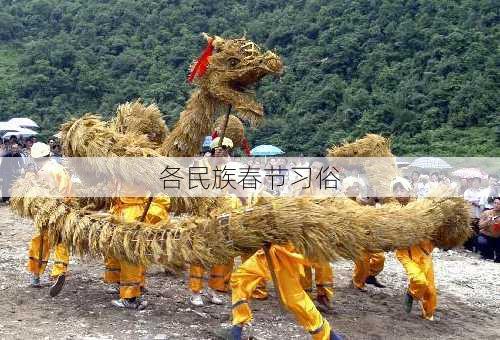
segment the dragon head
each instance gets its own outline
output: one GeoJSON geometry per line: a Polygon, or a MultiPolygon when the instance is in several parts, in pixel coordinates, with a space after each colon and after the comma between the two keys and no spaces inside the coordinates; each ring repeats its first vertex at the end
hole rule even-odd
{"type": "Polygon", "coordinates": [[[207,57],[205,68],[199,76],[194,77],[194,81],[200,88],[225,104],[230,104],[242,117],[251,121],[256,121],[263,117],[263,106],[256,99],[254,87],[264,76],[271,74],[278,75],[282,73],[283,63],[279,56],[270,51],[262,51],[259,46],[246,38],[226,39],[216,36],[212,37],[204,33],[209,45],[210,53],[207,57]]]}

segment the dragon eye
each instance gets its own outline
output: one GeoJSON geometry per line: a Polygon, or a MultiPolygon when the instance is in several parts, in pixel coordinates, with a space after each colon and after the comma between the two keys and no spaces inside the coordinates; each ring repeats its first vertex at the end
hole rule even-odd
{"type": "Polygon", "coordinates": [[[235,67],[239,62],[239,60],[235,58],[230,58],[228,61],[228,62],[231,67],[235,67]]]}

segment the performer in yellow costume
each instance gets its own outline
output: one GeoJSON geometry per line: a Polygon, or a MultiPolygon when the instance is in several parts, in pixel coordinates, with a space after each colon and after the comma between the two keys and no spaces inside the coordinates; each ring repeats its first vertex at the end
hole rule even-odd
{"type": "MultiPolygon", "coordinates": [[[[434,320],[434,314],[437,304],[437,294],[435,284],[432,257],[432,253],[434,246],[430,240],[425,240],[406,249],[398,249],[395,253],[397,258],[401,263],[407,273],[409,280],[409,286],[404,300],[405,312],[410,313],[412,309],[413,301],[417,300],[420,304],[422,311],[422,317],[428,320],[434,320]]],[[[411,185],[405,178],[396,178],[392,183],[393,192],[397,199],[402,205],[406,205],[410,200],[409,196],[411,189],[411,185]]]]}
{"type": "MultiPolygon", "coordinates": [[[[365,252],[362,256],[354,261],[355,263],[352,278],[353,285],[358,289],[363,290],[365,289],[365,284],[370,284],[380,288],[386,287],[378,281],[376,277],[384,268],[385,256],[383,252],[377,253],[371,253],[365,252]]],[[[364,184],[361,179],[353,177],[348,177],[343,180],[342,185],[345,195],[360,204],[367,205],[375,204],[374,200],[368,200],[361,198],[362,187],[364,184]]]]}
{"type": "MultiPolygon", "coordinates": [[[[301,285],[311,298],[313,298],[313,270],[314,270],[316,293],[316,299],[318,308],[323,312],[330,313],[333,311],[333,302],[332,302],[334,294],[333,285],[333,269],[329,263],[321,263],[311,266],[304,266],[304,276],[301,277],[301,285]]],[[[309,188],[302,190],[302,196],[306,196],[314,198],[320,198],[325,196],[326,192],[320,189],[315,180],[309,188]]],[[[314,174],[319,173],[324,165],[320,162],[314,161],[311,165],[311,170],[314,174]]]]}
{"type": "MultiPolygon", "coordinates": [[[[34,160],[39,170],[37,172],[38,177],[51,187],[57,189],[61,195],[66,196],[71,192],[71,183],[70,176],[62,166],[50,158],[50,146],[44,143],[38,142],[33,144],[31,151],[31,156],[34,160]]],[[[32,238],[29,249],[28,271],[32,274],[30,285],[37,288],[41,287],[40,282],[40,277],[45,270],[48,260],[51,248],[47,232],[42,230],[40,234],[32,238]]],[[[69,251],[65,245],[59,243],[55,246],[54,253],[54,262],[51,273],[51,277],[56,280],[49,290],[49,294],[53,297],[59,294],[64,286],[69,258],[69,251]]]]}
{"type": "MultiPolygon", "coordinates": [[[[224,304],[222,297],[217,293],[227,293],[229,290],[229,281],[233,268],[233,262],[230,263],[213,265],[210,269],[210,276],[208,280],[208,286],[205,293],[209,301],[214,304],[224,304]]],[[[203,284],[205,269],[200,264],[191,263],[189,272],[189,289],[191,290],[190,303],[197,307],[203,306],[204,302],[202,297],[204,285],[203,284]]],[[[210,147],[213,157],[229,157],[230,150],[234,147],[231,138],[224,137],[222,146],[220,144],[220,138],[216,137],[212,142],[210,147]]],[[[240,199],[235,195],[228,195],[226,198],[228,206],[232,209],[240,209],[243,205],[240,199]]]]}
{"type": "MultiPolygon", "coordinates": [[[[104,282],[119,285],[119,291],[120,299],[111,301],[114,306],[123,308],[142,309],[147,306],[147,301],[142,299],[142,295],[145,284],[145,272],[146,268],[143,265],[130,263],[124,260],[119,260],[111,256],[107,256],[105,264],[104,282]]],[[[116,199],[111,208],[111,213],[124,222],[130,222],[137,221],[141,219],[148,204],[148,198],[144,197],[120,197],[116,199]]],[[[152,200],[144,220],[145,223],[154,224],[169,219],[169,213],[170,199],[164,195],[156,197],[152,200]]]]}
{"type": "MultiPolygon", "coordinates": [[[[313,339],[321,340],[334,339],[342,339],[342,337],[331,330],[330,324],[320,313],[308,295],[302,287],[300,280],[304,273],[304,266],[313,266],[314,264],[309,261],[301,254],[297,253],[292,245],[281,246],[271,245],[269,249],[269,253],[275,272],[277,283],[279,287],[278,292],[286,308],[293,313],[297,320],[311,335],[313,339]]],[[[231,330],[231,338],[237,340],[242,339],[243,327],[251,322],[253,318],[249,303],[253,292],[262,280],[271,280],[271,274],[264,250],[259,250],[238,268],[231,276],[233,326],[231,330]]]]}
{"type": "Polygon", "coordinates": [[[301,285],[311,298],[313,293],[312,284],[312,270],[314,269],[315,276],[316,296],[316,300],[318,304],[318,307],[322,312],[329,313],[333,311],[333,302],[332,302],[334,294],[333,285],[333,270],[329,263],[323,263],[319,264],[315,264],[312,266],[304,266],[304,275],[301,279],[301,285]]]}

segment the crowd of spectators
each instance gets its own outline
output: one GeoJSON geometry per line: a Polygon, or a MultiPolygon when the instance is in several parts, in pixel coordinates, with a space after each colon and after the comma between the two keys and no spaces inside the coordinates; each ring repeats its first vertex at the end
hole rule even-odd
{"type": "MultiPolygon", "coordinates": [[[[16,178],[22,175],[27,171],[32,171],[36,170],[36,165],[31,156],[31,148],[34,143],[38,142],[38,139],[35,135],[27,138],[12,136],[7,140],[3,140],[0,146],[0,154],[1,158],[0,167],[0,174],[2,198],[2,202],[8,202],[10,196],[9,192],[12,185],[16,178]]],[[[51,148],[51,155],[56,161],[60,162],[62,156],[61,147],[57,139],[52,138],[47,141],[51,148]]]]}

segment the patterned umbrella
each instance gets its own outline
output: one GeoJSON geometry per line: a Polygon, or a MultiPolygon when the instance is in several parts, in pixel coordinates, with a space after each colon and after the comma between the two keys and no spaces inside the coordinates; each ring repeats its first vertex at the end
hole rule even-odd
{"type": "Polygon", "coordinates": [[[476,168],[463,168],[452,172],[452,175],[460,178],[469,179],[474,178],[487,179],[488,177],[489,176],[480,169],[476,168]]]}
{"type": "Polygon", "coordinates": [[[416,159],[408,166],[424,169],[448,169],[452,168],[448,163],[440,158],[434,157],[421,157],[416,159]]]}

